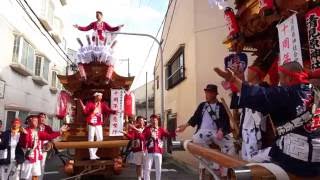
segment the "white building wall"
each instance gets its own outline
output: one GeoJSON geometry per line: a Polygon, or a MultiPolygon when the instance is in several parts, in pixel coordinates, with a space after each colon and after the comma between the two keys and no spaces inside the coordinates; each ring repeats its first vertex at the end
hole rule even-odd
{"type": "MultiPolygon", "coordinates": [[[[51,77],[53,69],[63,73],[66,66],[66,62],[57,52],[44,36],[37,28],[15,0],[2,0],[0,10],[0,79],[5,81],[5,92],[4,99],[0,99],[0,119],[4,121],[4,126],[6,126],[6,112],[9,110],[22,110],[31,113],[45,112],[50,116],[54,115],[55,111],[57,96],[59,92],[53,93],[48,89],[50,89],[52,77],[51,77]],[[23,76],[11,69],[9,65],[12,63],[13,48],[14,40],[14,32],[21,33],[24,38],[27,39],[36,50],[45,56],[50,60],[49,70],[48,85],[40,86],[33,81],[31,76],[23,76]]],[[[31,3],[34,1],[30,1],[30,5],[34,5],[34,10],[37,11],[40,6],[42,1],[35,1],[38,3],[31,3]]],[[[36,22],[40,25],[40,24],[35,17],[31,15],[36,22]]],[[[60,121],[53,120],[53,124],[56,124],[60,121]]],[[[54,1],[58,6],[59,1],[54,1]]],[[[55,8],[59,8],[57,5],[55,8]]]]}

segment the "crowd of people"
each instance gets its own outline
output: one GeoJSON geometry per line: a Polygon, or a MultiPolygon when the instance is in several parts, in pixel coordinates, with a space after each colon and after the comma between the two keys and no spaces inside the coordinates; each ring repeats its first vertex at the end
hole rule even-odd
{"type": "MultiPolygon", "coordinates": [[[[218,100],[218,86],[209,83],[204,89],[205,101],[200,103],[195,112],[187,122],[179,126],[175,132],[169,132],[161,127],[161,120],[159,116],[154,114],[150,116],[150,121],[148,125],[144,117],[138,116],[133,124],[129,124],[129,128],[125,131],[120,131],[132,141],[132,155],[128,161],[136,165],[136,171],[138,179],[149,180],[152,166],[154,162],[156,173],[156,180],[161,180],[162,155],[164,151],[164,139],[176,136],[176,133],[181,133],[190,126],[197,128],[192,138],[193,142],[205,147],[209,147],[213,144],[217,145],[222,152],[231,156],[236,156],[238,152],[241,158],[249,162],[271,162],[277,164],[287,172],[300,176],[308,177],[319,176],[320,171],[319,160],[320,133],[319,128],[319,111],[315,105],[312,85],[308,82],[311,76],[307,76],[299,63],[293,62],[279,66],[280,86],[269,86],[263,83],[259,76],[249,82],[242,81],[233,71],[215,68],[216,73],[234,86],[230,109],[239,109],[241,113],[239,136],[241,140],[240,153],[235,146],[236,140],[231,125],[227,107],[218,100]],[[263,142],[263,134],[266,132],[268,121],[272,122],[276,135],[271,143],[267,145],[263,142]]],[[[44,147],[47,142],[58,137],[63,132],[68,130],[68,126],[62,126],[59,132],[53,131],[51,127],[45,123],[46,114],[42,113],[36,115],[29,115],[25,121],[26,127],[24,128],[20,119],[13,119],[9,130],[1,133],[0,138],[0,179],[41,179],[44,172],[46,154],[44,147]]],[[[88,135],[88,140],[93,141],[95,135],[98,141],[103,141],[102,126],[104,115],[115,114],[118,110],[112,110],[102,99],[102,94],[97,92],[94,96],[94,101],[89,102],[85,105],[79,100],[89,126],[88,135]]],[[[226,176],[227,172],[225,167],[212,163],[213,170],[222,176],[226,176]]],[[[96,155],[97,149],[89,148],[90,159],[95,160],[100,158],[96,155]]],[[[200,163],[200,179],[205,179],[205,166],[200,163]]]]}
{"type": "MultiPolygon", "coordinates": [[[[257,70],[250,73],[255,73],[249,82],[245,81],[234,72],[229,69],[223,70],[215,67],[215,72],[232,85],[232,95],[230,108],[239,110],[241,114],[239,126],[240,131],[239,134],[241,146],[238,149],[240,156],[243,160],[256,163],[271,162],[277,165],[292,175],[305,177],[308,178],[320,176],[319,152],[318,148],[320,144],[319,116],[317,104],[314,100],[314,96],[312,84],[308,81],[312,78],[312,74],[307,74],[306,72],[298,62],[289,62],[279,67],[279,86],[270,86],[263,82],[264,76],[257,76],[257,70]],[[273,130],[271,135],[273,138],[271,143],[266,143],[263,137],[269,129],[273,130]]],[[[229,117],[226,112],[226,107],[221,104],[217,99],[218,91],[216,85],[210,84],[204,89],[206,100],[200,104],[193,115],[188,122],[179,126],[176,131],[180,133],[190,126],[197,127],[196,131],[192,138],[194,143],[207,147],[213,144],[218,145],[222,152],[231,155],[236,155],[235,147],[236,137],[231,132],[229,117]]],[[[216,172],[222,176],[226,175],[225,169],[216,165],[213,162],[212,167],[216,172]]],[[[204,168],[200,163],[200,179],[204,179],[204,168]]]]}
{"type": "Polygon", "coordinates": [[[46,114],[42,113],[37,114],[39,115],[30,115],[26,118],[25,123],[25,127],[22,126],[22,121],[18,118],[16,118],[11,121],[10,128],[0,134],[0,180],[15,180],[24,179],[26,180],[31,179],[35,180],[39,179],[43,179],[45,163],[47,154],[44,147],[48,141],[52,140],[60,136],[64,132],[68,130],[67,126],[63,125],[58,132],[53,131],[51,127],[45,123],[46,118],[46,114]]]}
{"type": "Polygon", "coordinates": [[[127,161],[136,165],[136,171],[138,179],[150,180],[151,167],[152,167],[154,161],[156,180],[161,180],[162,156],[164,152],[164,139],[166,138],[175,137],[175,132],[169,132],[161,127],[161,118],[157,115],[154,114],[150,116],[150,124],[146,124],[145,118],[141,116],[137,116],[136,120],[134,124],[130,124],[128,131],[122,131],[128,138],[132,140],[132,153],[131,159],[127,161]]]}

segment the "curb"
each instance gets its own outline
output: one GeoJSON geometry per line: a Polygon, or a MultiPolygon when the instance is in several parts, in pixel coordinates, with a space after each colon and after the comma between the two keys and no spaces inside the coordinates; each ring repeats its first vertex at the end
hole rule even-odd
{"type": "Polygon", "coordinates": [[[175,159],[172,155],[168,153],[164,153],[163,156],[163,160],[166,161],[164,160],[171,161],[169,162],[177,166],[186,172],[189,172],[191,174],[196,175],[198,174],[198,170],[192,167],[186,163],[182,161],[175,159]]]}

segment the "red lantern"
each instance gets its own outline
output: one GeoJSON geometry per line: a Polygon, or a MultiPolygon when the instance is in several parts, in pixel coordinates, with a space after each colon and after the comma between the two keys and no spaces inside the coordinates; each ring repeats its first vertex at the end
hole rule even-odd
{"type": "Polygon", "coordinates": [[[228,36],[232,39],[236,38],[238,36],[239,32],[239,28],[238,23],[236,19],[236,17],[232,9],[233,8],[227,7],[224,12],[225,14],[225,16],[224,16],[227,23],[228,31],[229,29],[229,34],[228,36]]]}
{"type": "Polygon", "coordinates": [[[66,117],[68,108],[68,104],[70,103],[70,95],[65,91],[61,91],[58,97],[57,105],[56,110],[56,117],[59,119],[64,119],[66,117]]]}
{"type": "Polygon", "coordinates": [[[316,7],[308,12],[306,15],[306,22],[308,35],[309,47],[309,51],[311,64],[311,68],[313,71],[319,69],[320,69],[320,47],[319,43],[320,29],[320,7],[316,7]]]}
{"type": "Polygon", "coordinates": [[[268,15],[272,14],[273,10],[273,0],[259,0],[259,1],[260,13],[261,11],[264,15],[268,15]]]}
{"type": "Polygon", "coordinates": [[[128,92],[125,93],[124,100],[124,115],[130,117],[128,116],[132,116],[136,113],[134,113],[135,111],[135,98],[133,93],[128,91],[128,92]]]}

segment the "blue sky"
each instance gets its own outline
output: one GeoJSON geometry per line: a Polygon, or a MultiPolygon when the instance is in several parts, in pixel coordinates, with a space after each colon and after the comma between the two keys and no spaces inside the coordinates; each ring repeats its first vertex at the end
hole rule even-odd
{"type": "MultiPolygon", "coordinates": [[[[99,10],[104,13],[104,20],[113,26],[124,24],[125,25],[121,32],[143,33],[150,34],[155,36],[158,30],[166,12],[169,0],[80,0],[67,0],[68,4],[63,9],[63,18],[65,25],[65,33],[68,45],[70,48],[77,50],[79,46],[76,41],[77,36],[84,40],[86,34],[90,34],[93,32],[82,32],[78,31],[71,26],[74,24],[84,26],[95,20],[95,11],[99,10]]],[[[148,71],[148,79],[152,81],[153,75],[153,68],[157,53],[157,45],[155,44],[148,59],[146,59],[153,40],[147,38],[118,35],[117,39],[118,41],[115,51],[115,56],[120,59],[130,58],[130,74],[136,76],[136,78],[132,88],[138,87],[144,84],[146,71],[148,71]]],[[[127,76],[127,62],[123,61],[118,61],[115,67],[116,71],[121,75],[127,76]]],[[[158,36],[160,39],[161,31],[158,36]]]]}

